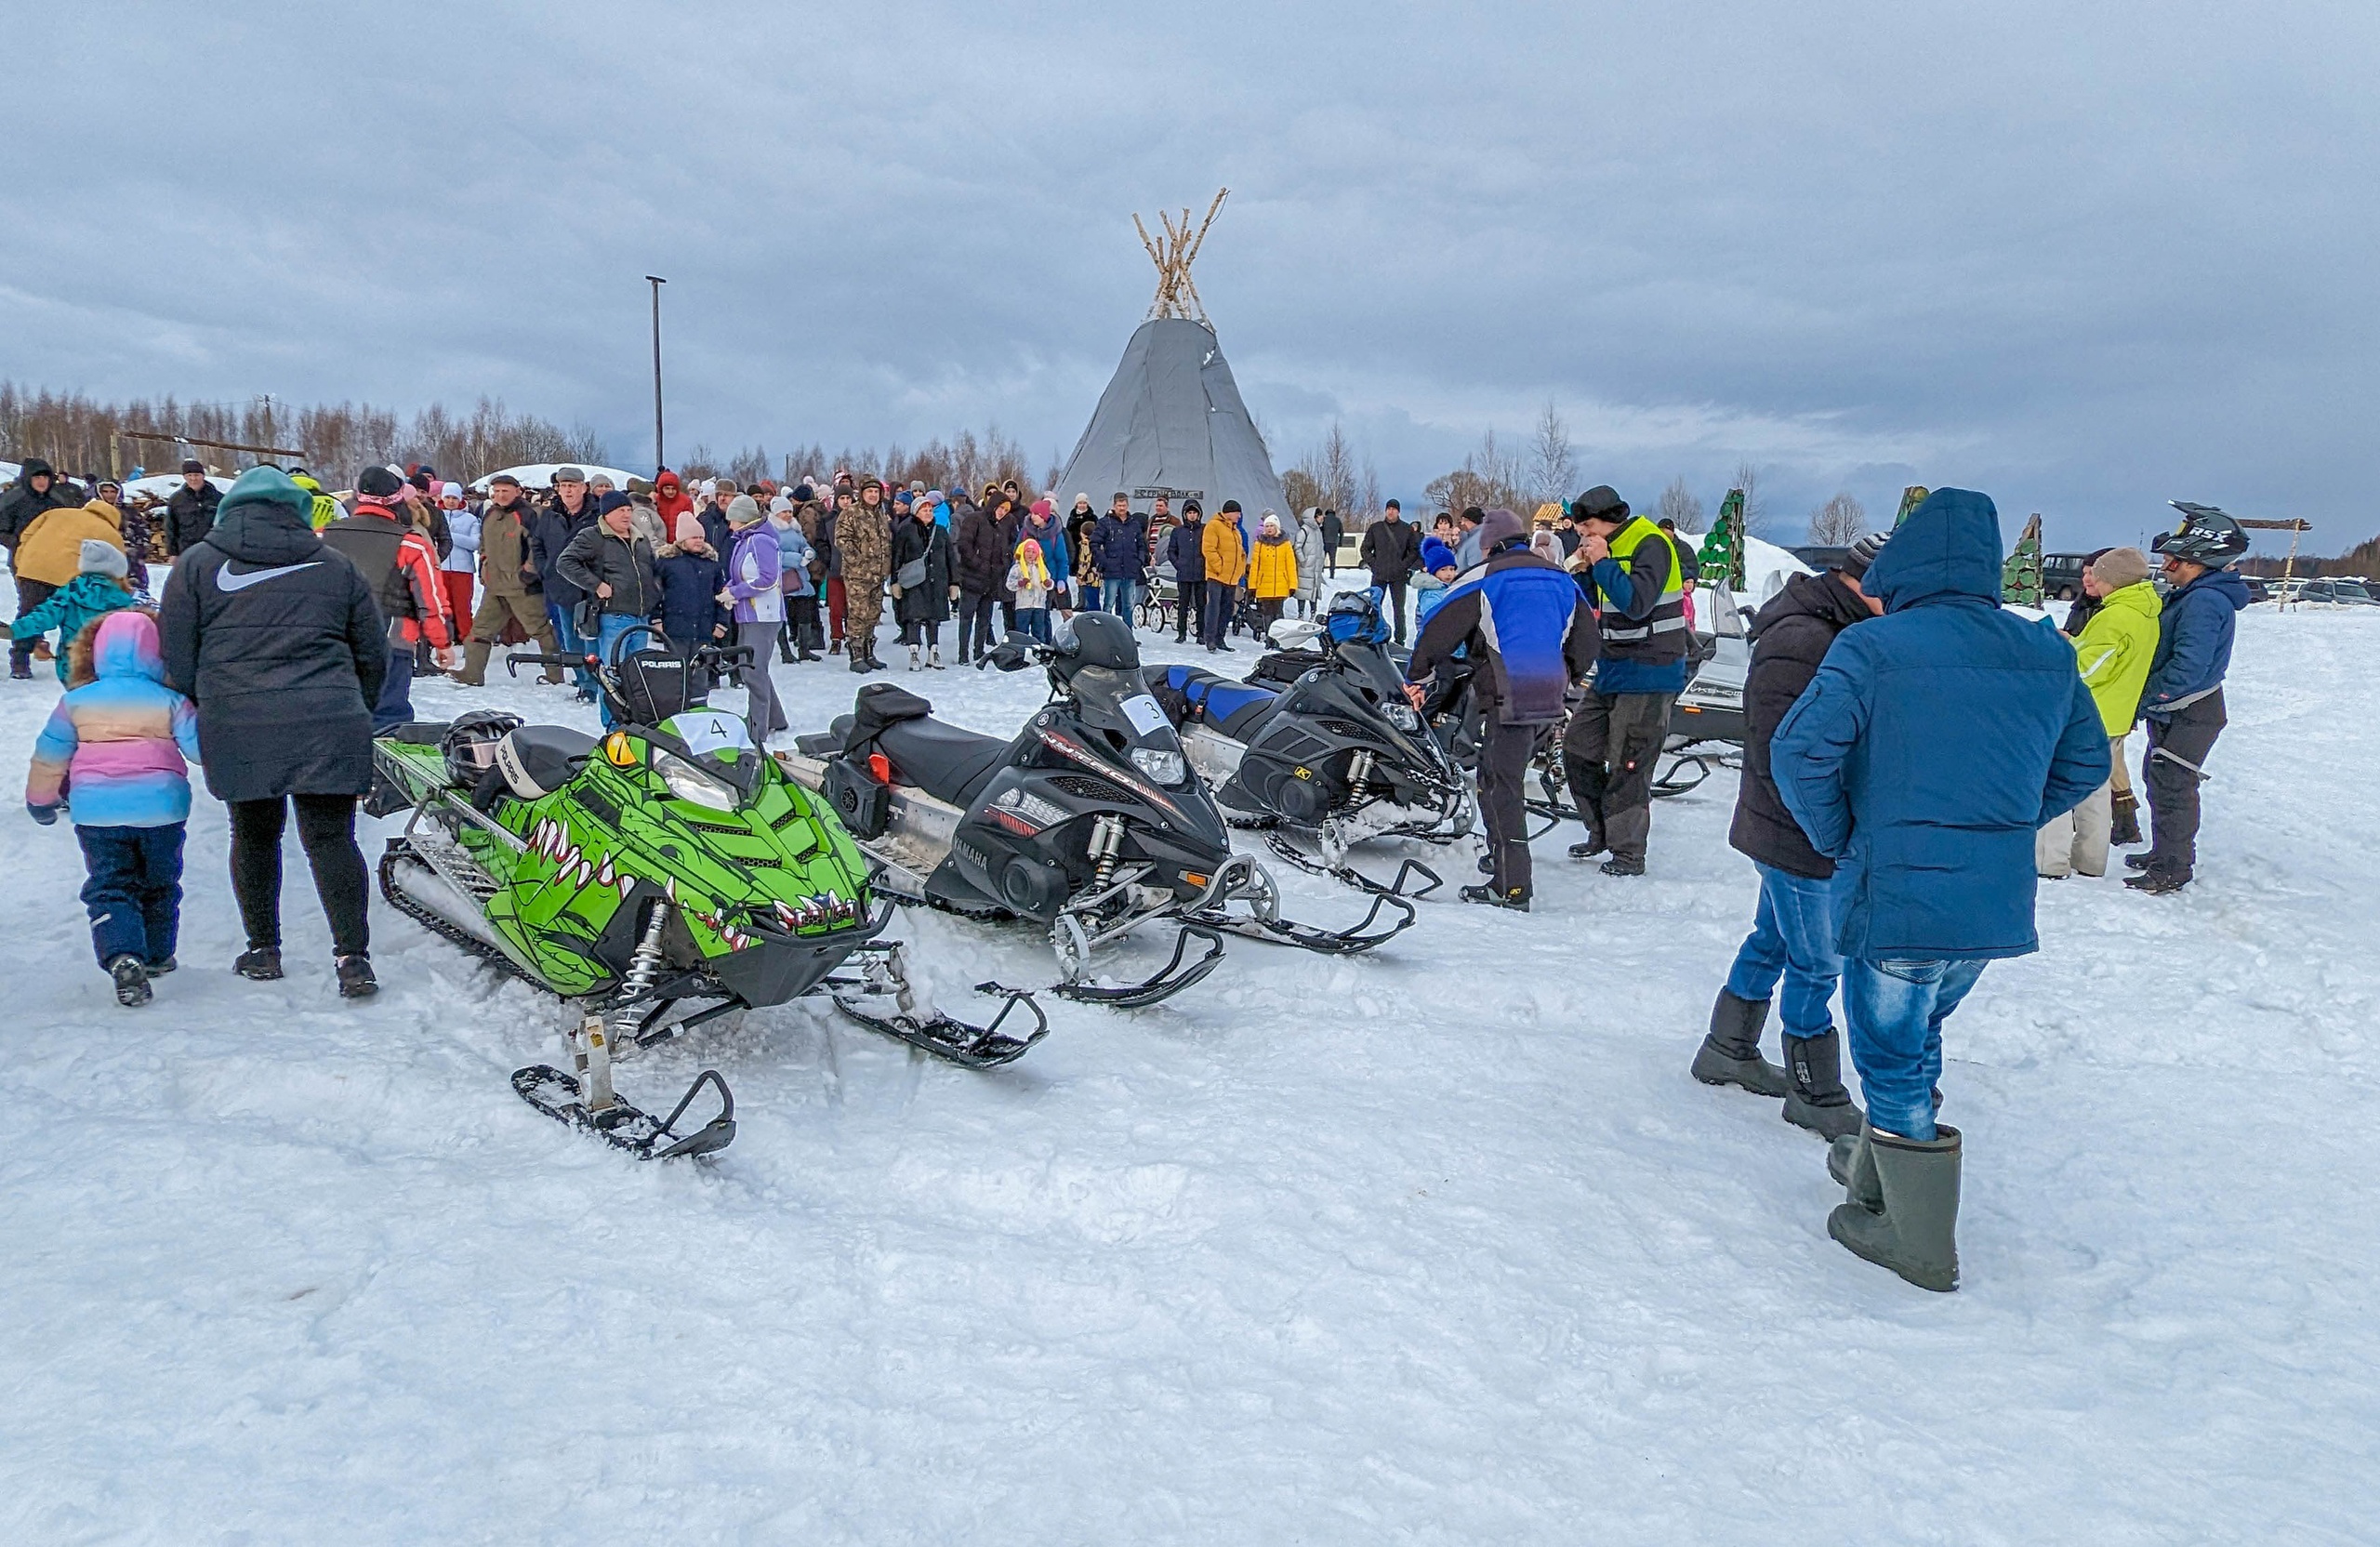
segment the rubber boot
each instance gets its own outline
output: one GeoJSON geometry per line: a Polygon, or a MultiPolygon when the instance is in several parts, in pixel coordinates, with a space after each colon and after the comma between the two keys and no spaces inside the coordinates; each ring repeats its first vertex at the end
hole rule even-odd
{"type": "Polygon", "coordinates": [[[2136,796],[2129,790],[2119,790],[2111,794],[2111,822],[2109,842],[2115,846],[2128,846],[2145,841],[2138,822],[2138,803],[2136,796]]]}
{"type": "Polygon", "coordinates": [[[1788,1035],[1784,1040],[1790,1087],[1781,1114],[1785,1120],[1833,1140],[1861,1131],[1865,1115],[1851,1099],[1840,1078],[1840,1033],[1831,1028],[1816,1038],[1802,1038],[1788,1035]]]}
{"type": "Polygon", "coordinates": [[[1858,1132],[1836,1138],[1830,1146],[1827,1164],[1830,1176],[1846,1190],[1846,1202],[1875,1215],[1884,1212],[1884,1202],[1864,1122],[1858,1132]]]}
{"type": "Polygon", "coordinates": [[[1950,1292],[1959,1286],[1955,1230],[1962,1167],[1961,1135],[1955,1128],[1938,1127],[1936,1140],[1924,1143],[1869,1129],[1864,1130],[1884,1206],[1878,1213],[1849,1201],[1836,1208],[1829,1217],[1828,1234],[1857,1255],[1895,1272],[1910,1283],[1935,1292],[1950,1292]]]}
{"type": "Polygon", "coordinates": [[[1713,1086],[1735,1086],[1762,1096],[1783,1096],[1790,1087],[1787,1071],[1761,1057],[1759,1044],[1772,1001],[1742,999],[1723,986],[1712,1010],[1709,1030],[1693,1059],[1691,1073],[1698,1081],[1713,1086]]]}
{"type": "Polygon", "coordinates": [[[855,642],[847,654],[849,669],[855,674],[865,674],[868,669],[863,650],[855,642]]]}

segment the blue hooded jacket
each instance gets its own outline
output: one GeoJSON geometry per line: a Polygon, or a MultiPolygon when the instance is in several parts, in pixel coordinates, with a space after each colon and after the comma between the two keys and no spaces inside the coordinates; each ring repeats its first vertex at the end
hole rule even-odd
{"type": "Polygon", "coordinates": [[[2000,609],[2002,559],[1996,509],[1983,494],[1949,488],[1932,493],[1877,554],[1862,584],[1887,612],[1837,636],[1814,679],[1782,719],[1771,743],[1771,771],[1784,804],[1817,850],[1837,862],[1845,906],[1839,949],[1864,960],[2003,958],[2034,951],[2035,829],[2083,800],[2110,775],[2109,740],[2069,642],[2052,629],[2000,609]]]}
{"type": "Polygon", "coordinates": [[[2142,696],[2141,714],[2160,720],[2168,719],[2179,701],[2195,700],[2221,684],[2226,676],[2235,637],[2237,615],[2251,602],[2247,588],[2240,575],[2227,569],[2206,573],[2167,598],[2159,616],[2159,639],[2142,696]]]}

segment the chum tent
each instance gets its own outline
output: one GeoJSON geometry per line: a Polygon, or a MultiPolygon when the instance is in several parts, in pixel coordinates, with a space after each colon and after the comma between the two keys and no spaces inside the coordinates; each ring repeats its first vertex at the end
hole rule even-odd
{"type": "Polygon", "coordinates": [[[1103,511],[1115,492],[1123,490],[1142,511],[1162,494],[1178,508],[1184,498],[1196,497],[1210,515],[1226,499],[1237,499],[1251,518],[1267,509],[1288,517],[1282,488],[1212,330],[1201,321],[1175,317],[1148,319],[1135,332],[1053,492],[1065,502],[1083,493],[1103,511]]]}
{"type": "Polygon", "coordinates": [[[1236,499],[1251,519],[1267,509],[1289,518],[1282,488],[1192,282],[1191,266],[1228,190],[1219,193],[1194,234],[1186,207],[1179,221],[1161,212],[1162,241],[1152,240],[1135,215],[1135,224],[1160,277],[1156,300],[1131,338],[1052,493],[1066,503],[1081,493],[1103,511],[1119,490],[1143,512],[1161,495],[1175,504],[1195,497],[1210,516],[1227,500],[1236,499]]]}

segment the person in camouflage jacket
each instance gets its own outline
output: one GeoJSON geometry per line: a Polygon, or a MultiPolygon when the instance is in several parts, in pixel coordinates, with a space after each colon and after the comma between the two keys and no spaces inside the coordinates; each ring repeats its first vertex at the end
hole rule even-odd
{"type": "Polygon", "coordinates": [[[846,634],[852,671],[862,672],[884,668],[875,653],[875,631],[882,611],[884,588],[891,577],[891,529],[880,483],[872,477],[861,482],[858,502],[841,514],[836,538],[847,599],[846,634]]]}

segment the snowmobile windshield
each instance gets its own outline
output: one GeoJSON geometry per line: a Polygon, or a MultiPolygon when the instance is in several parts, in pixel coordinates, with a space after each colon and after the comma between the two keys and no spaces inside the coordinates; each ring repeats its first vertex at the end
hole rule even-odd
{"type": "Polygon", "coordinates": [[[1120,761],[1158,785],[1170,788],[1182,788],[1188,779],[1186,760],[1178,735],[1139,670],[1080,664],[1066,680],[1080,720],[1094,744],[1102,744],[1120,761]]]}
{"type": "Polygon", "coordinates": [[[1442,749],[1405,694],[1402,676],[1383,643],[1348,640],[1333,646],[1333,657],[1345,691],[1365,703],[1391,731],[1389,739],[1417,771],[1428,771],[1443,778],[1452,777],[1442,749]]]}

